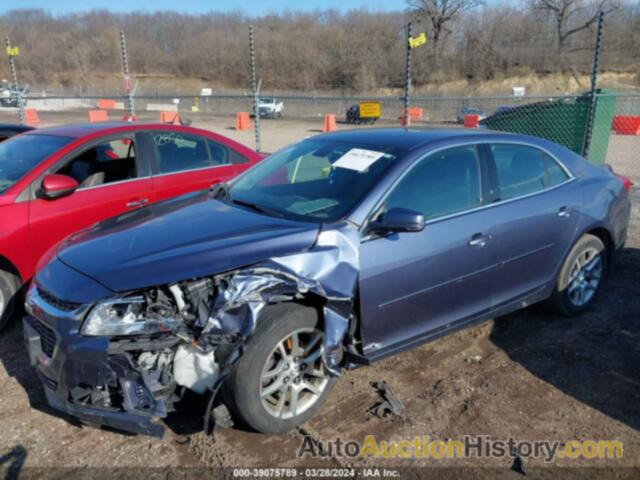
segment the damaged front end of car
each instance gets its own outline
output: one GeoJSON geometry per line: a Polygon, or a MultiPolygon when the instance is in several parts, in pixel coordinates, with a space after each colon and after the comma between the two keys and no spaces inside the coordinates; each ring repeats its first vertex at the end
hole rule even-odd
{"type": "Polygon", "coordinates": [[[33,363],[37,365],[51,405],[88,423],[157,436],[162,435],[164,428],[159,419],[167,416],[188,390],[209,396],[204,428],[210,431],[214,417],[213,410],[222,403],[217,394],[261,318],[261,312],[269,305],[284,302],[299,302],[317,307],[323,332],[322,361],[329,375],[338,376],[345,363],[344,349],[346,345],[355,352],[355,322],[354,303],[359,269],[357,231],[346,223],[336,228],[320,231],[314,247],[301,253],[268,259],[240,269],[117,295],[87,307],[71,306],[66,311],[59,305],[54,305],[38,285],[31,287],[27,301],[27,308],[31,316],[25,320],[25,336],[33,363]]]}

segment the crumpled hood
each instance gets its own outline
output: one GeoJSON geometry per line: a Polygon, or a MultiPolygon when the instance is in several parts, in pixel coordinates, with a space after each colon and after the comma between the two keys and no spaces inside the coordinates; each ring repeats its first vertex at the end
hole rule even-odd
{"type": "Polygon", "coordinates": [[[318,225],[281,219],[255,213],[228,203],[210,199],[207,194],[197,193],[183,196],[113,218],[74,235],[61,244],[57,256],[63,263],[92,278],[113,291],[122,292],[215,274],[234,269],[273,257],[296,253],[312,248],[320,231],[318,225]]]}

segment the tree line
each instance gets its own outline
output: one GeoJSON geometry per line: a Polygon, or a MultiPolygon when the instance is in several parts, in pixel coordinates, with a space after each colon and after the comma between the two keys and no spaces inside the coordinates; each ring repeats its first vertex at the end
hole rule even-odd
{"type": "MultiPolygon", "coordinates": [[[[250,76],[248,37],[248,24],[254,24],[258,73],[264,89],[295,91],[339,91],[345,93],[359,93],[401,88],[404,79],[406,22],[412,20],[414,32],[426,31],[428,44],[413,51],[413,81],[417,86],[455,80],[482,81],[518,75],[545,75],[556,72],[589,73],[593,59],[597,10],[605,9],[607,14],[601,62],[604,70],[631,73],[640,86],[640,2],[614,3],[609,0],[525,0],[521,3],[483,4],[481,0],[410,0],[396,13],[355,10],[344,13],[328,10],[307,13],[293,12],[252,18],[241,12],[194,15],[171,12],[119,14],[102,10],[55,16],[43,10],[27,9],[9,11],[0,17],[0,35],[9,37],[21,52],[17,63],[21,79],[46,90],[56,83],[81,93],[91,93],[93,84],[100,78],[117,78],[121,71],[119,31],[126,33],[131,74],[196,79],[219,88],[248,89],[250,76]]],[[[8,62],[0,59],[0,76],[9,78],[8,62]]]]}

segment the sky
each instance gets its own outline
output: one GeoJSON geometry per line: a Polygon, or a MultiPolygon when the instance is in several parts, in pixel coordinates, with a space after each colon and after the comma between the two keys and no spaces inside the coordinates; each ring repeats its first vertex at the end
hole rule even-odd
{"type": "Polygon", "coordinates": [[[107,9],[115,12],[176,10],[182,13],[191,13],[195,14],[212,11],[220,11],[224,12],[240,10],[252,16],[257,16],[285,11],[312,11],[318,9],[335,9],[343,11],[365,7],[372,11],[398,11],[406,8],[405,0],[248,0],[244,1],[232,0],[95,0],[70,1],[66,0],[21,0],[17,2],[0,2],[0,14],[15,8],[41,8],[53,14],[60,14],[85,11],[95,9],[107,9]]]}

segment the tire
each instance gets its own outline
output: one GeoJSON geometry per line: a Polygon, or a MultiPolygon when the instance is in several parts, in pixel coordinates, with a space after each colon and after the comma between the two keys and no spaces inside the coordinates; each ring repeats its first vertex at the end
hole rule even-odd
{"type": "Polygon", "coordinates": [[[599,294],[606,277],[608,257],[605,245],[599,238],[590,234],[584,234],[575,244],[567,256],[559,273],[554,290],[549,302],[553,309],[564,316],[575,316],[589,309],[599,294]]]}
{"type": "Polygon", "coordinates": [[[283,433],[291,430],[307,421],[323,404],[336,382],[336,378],[328,376],[322,364],[321,351],[322,335],[319,340],[314,337],[322,332],[318,328],[318,313],[314,308],[292,303],[283,303],[267,307],[261,316],[254,333],[247,342],[243,356],[232,368],[229,377],[223,386],[223,397],[232,413],[246,425],[256,431],[264,433],[283,433]],[[311,343],[315,345],[310,350],[316,357],[304,371],[303,361],[286,368],[278,366],[288,364],[281,352],[283,348],[285,353],[288,345],[294,349],[296,345],[285,340],[297,331],[299,347],[311,343]],[[295,396],[294,391],[298,391],[298,411],[293,414],[293,407],[286,403],[295,396]],[[283,385],[284,391],[275,390],[273,394],[265,395],[279,385],[283,385]],[[316,389],[315,393],[305,387],[308,383],[316,389]],[[265,381],[262,375],[273,375],[265,381]],[[317,374],[324,374],[325,378],[320,378],[317,374]],[[277,375],[271,372],[282,371],[277,375]],[[296,378],[303,379],[299,383],[296,378]]]}
{"type": "Polygon", "coordinates": [[[18,306],[18,301],[20,286],[19,278],[11,273],[4,270],[0,270],[0,332],[7,327],[17,312],[18,306]]]}

